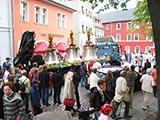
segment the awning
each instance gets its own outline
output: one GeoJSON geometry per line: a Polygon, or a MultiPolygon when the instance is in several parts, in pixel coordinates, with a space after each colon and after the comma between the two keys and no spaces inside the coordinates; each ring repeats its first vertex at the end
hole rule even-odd
{"type": "Polygon", "coordinates": [[[46,42],[40,42],[36,44],[34,51],[35,54],[44,54],[46,49],[47,49],[48,45],[46,42]]]}
{"type": "Polygon", "coordinates": [[[60,52],[67,52],[67,46],[65,45],[66,44],[61,42],[59,43],[55,46],[56,50],[58,50],[60,52]]]}

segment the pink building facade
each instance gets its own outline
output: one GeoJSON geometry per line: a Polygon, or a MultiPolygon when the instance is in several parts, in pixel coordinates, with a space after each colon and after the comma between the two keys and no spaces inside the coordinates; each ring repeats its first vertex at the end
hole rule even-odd
{"type": "Polygon", "coordinates": [[[36,33],[36,37],[35,39],[36,41],[41,40],[48,40],[48,34],[50,33],[54,35],[53,42],[54,40],[54,44],[57,44],[59,42],[63,42],[66,44],[68,43],[69,35],[71,30],[73,30],[73,13],[75,10],[69,7],[63,5],[57,2],[50,0],[13,0],[13,16],[14,38],[14,53],[15,55],[18,51],[18,48],[21,40],[22,34],[26,31],[33,31],[36,33]]]}

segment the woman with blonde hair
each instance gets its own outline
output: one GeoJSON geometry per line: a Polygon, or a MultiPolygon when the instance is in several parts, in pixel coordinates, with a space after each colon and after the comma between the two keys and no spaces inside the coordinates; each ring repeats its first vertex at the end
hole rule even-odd
{"type": "MultiPolygon", "coordinates": [[[[75,102],[75,88],[73,82],[73,74],[74,76],[73,72],[69,71],[68,70],[68,74],[67,72],[64,76],[65,85],[64,83],[64,100],[67,98],[73,99],[75,102]]],[[[73,106],[67,106],[66,104],[65,109],[66,110],[71,111],[71,110],[75,111],[74,110],[73,106]]]]}

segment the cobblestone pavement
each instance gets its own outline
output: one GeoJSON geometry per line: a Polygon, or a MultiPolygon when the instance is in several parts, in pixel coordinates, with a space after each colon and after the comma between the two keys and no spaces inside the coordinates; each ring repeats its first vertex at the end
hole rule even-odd
{"type": "MultiPolygon", "coordinates": [[[[80,87],[78,88],[79,92],[81,106],[80,110],[83,111],[88,110],[89,106],[89,91],[87,90],[83,87],[80,87]]],[[[63,99],[63,88],[62,86],[61,93],[61,100],[62,104],[58,105],[59,104],[54,104],[53,95],[49,97],[49,104],[52,104],[50,106],[46,107],[44,105],[44,112],[49,111],[63,111],[64,110],[63,99]]],[[[75,108],[77,109],[76,103],[74,107],[75,108]]],[[[54,91],[53,92],[54,94],[54,91]]]]}
{"type": "MultiPolygon", "coordinates": [[[[153,113],[158,110],[157,98],[156,98],[152,95],[150,99],[150,108],[145,111],[142,110],[143,99],[143,95],[141,91],[134,93],[134,105],[132,109],[130,109],[130,113],[133,117],[133,118],[129,120],[143,120],[149,115],[153,113]]],[[[88,110],[89,106],[89,91],[87,90],[83,87],[79,87],[79,91],[81,106],[80,110],[84,111],[87,110],[88,110]]],[[[48,107],[44,107],[44,111],[62,111],[64,110],[64,106],[63,104],[59,105],[58,104],[54,105],[53,99],[52,95],[49,99],[49,103],[52,105],[48,107]]],[[[61,96],[61,102],[63,102],[63,89],[62,87],[61,96]]],[[[120,116],[123,116],[124,109],[121,109],[120,116]]],[[[72,118],[75,120],[76,120],[76,117],[72,118]]],[[[76,109],[76,104],[75,107],[76,109]]],[[[125,119],[120,119],[123,120],[125,119]]]]}

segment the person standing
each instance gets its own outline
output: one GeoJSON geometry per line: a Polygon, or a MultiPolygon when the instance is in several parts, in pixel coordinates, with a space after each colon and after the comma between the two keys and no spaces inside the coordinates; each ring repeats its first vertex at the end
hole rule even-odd
{"type": "Polygon", "coordinates": [[[8,75],[11,74],[11,66],[9,65],[7,66],[6,67],[6,68],[4,72],[3,78],[4,82],[7,82],[8,75]]]}
{"type": "Polygon", "coordinates": [[[134,107],[133,106],[133,97],[135,82],[136,77],[135,66],[133,65],[131,65],[130,69],[127,73],[127,85],[129,88],[129,92],[130,104],[130,108],[134,107]]]}
{"type": "Polygon", "coordinates": [[[48,103],[49,93],[49,79],[50,81],[49,72],[47,70],[47,65],[43,65],[43,69],[42,72],[39,73],[39,79],[40,83],[41,95],[43,105],[49,106],[51,104],[48,103]]]}
{"type": "Polygon", "coordinates": [[[53,73],[52,77],[54,92],[54,104],[59,103],[57,104],[61,104],[60,96],[61,92],[61,88],[63,84],[63,78],[62,74],[59,67],[58,69],[57,67],[56,72],[53,73]]]}
{"type": "Polygon", "coordinates": [[[150,75],[151,71],[151,69],[147,69],[146,74],[142,75],[141,79],[140,80],[141,84],[142,82],[142,87],[141,88],[144,96],[142,109],[145,110],[148,108],[149,108],[149,99],[151,95],[152,91],[153,93],[153,88],[152,87],[154,84],[154,78],[150,75]]]}
{"type": "Polygon", "coordinates": [[[101,79],[97,76],[96,72],[97,74],[97,69],[95,68],[93,68],[91,73],[89,77],[90,83],[90,90],[91,92],[96,88],[98,80],[99,80],[101,79]]]}
{"type": "Polygon", "coordinates": [[[87,70],[86,66],[84,62],[81,62],[80,70],[79,72],[80,78],[80,82],[82,88],[85,84],[86,80],[87,70]]]}
{"type": "Polygon", "coordinates": [[[154,65],[153,68],[155,68],[151,71],[151,75],[154,79],[153,90],[154,97],[157,97],[157,87],[158,83],[157,78],[157,74],[156,65],[154,65]]]}
{"type": "Polygon", "coordinates": [[[27,71],[26,70],[22,70],[21,74],[22,72],[22,75],[19,79],[19,84],[25,83],[24,84],[26,88],[25,91],[20,91],[20,93],[21,97],[24,102],[25,107],[26,109],[26,113],[29,113],[29,95],[30,89],[31,87],[29,78],[27,78],[26,74],[27,76],[27,71]]]}
{"type": "Polygon", "coordinates": [[[7,66],[11,66],[10,60],[12,60],[8,57],[6,57],[6,60],[3,64],[3,68],[5,71],[7,66]]]}
{"type": "Polygon", "coordinates": [[[33,110],[34,115],[37,115],[43,112],[42,107],[43,109],[43,106],[40,99],[39,88],[40,81],[38,80],[33,79],[32,82],[32,86],[30,92],[30,97],[31,103],[33,110]]]}
{"type": "Polygon", "coordinates": [[[113,106],[113,111],[111,112],[111,116],[112,118],[116,118],[116,112],[121,102],[124,102],[125,103],[124,118],[129,118],[133,117],[129,115],[129,101],[128,90],[129,88],[127,86],[126,76],[127,72],[124,70],[123,69],[120,73],[120,75],[117,79],[116,82],[115,95],[111,103],[113,106]]]}
{"type": "Polygon", "coordinates": [[[110,99],[105,92],[105,90],[104,90],[106,86],[106,85],[105,81],[101,80],[100,80],[97,82],[97,86],[93,91],[90,96],[90,103],[89,101],[90,105],[90,108],[88,109],[96,111],[96,113],[97,119],[100,115],[100,110],[101,106],[108,102],[109,104],[110,99]]]}
{"type": "Polygon", "coordinates": [[[35,79],[36,76],[34,75],[38,75],[34,73],[37,73],[34,71],[38,71],[38,66],[37,62],[34,62],[31,69],[30,68],[29,75],[30,83],[32,83],[32,79],[35,79]]]}
{"type": "Polygon", "coordinates": [[[53,72],[51,70],[49,73],[50,80],[49,81],[49,96],[51,96],[53,91],[52,88],[53,90],[53,82],[52,78],[53,72]]]}
{"type": "Polygon", "coordinates": [[[147,69],[150,68],[151,68],[151,63],[148,58],[147,60],[146,58],[146,61],[144,65],[144,67],[145,73],[147,69]]]}
{"type": "Polygon", "coordinates": [[[111,70],[108,70],[107,74],[104,78],[104,79],[106,83],[106,88],[107,88],[106,92],[108,96],[109,96],[112,100],[115,94],[115,83],[116,83],[115,79],[111,70]]]}
{"type": "Polygon", "coordinates": [[[4,96],[2,85],[3,87],[3,81],[4,80],[0,79],[0,119],[3,119],[4,117],[3,103],[3,94],[4,96]]]}
{"type": "MultiPolygon", "coordinates": [[[[66,98],[69,98],[75,100],[75,88],[73,82],[73,74],[74,76],[73,72],[69,71],[64,75],[64,82],[65,80],[64,87],[64,91],[63,95],[65,96],[63,96],[65,101],[66,98]]],[[[74,112],[75,111],[73,107],[74,106],[67,106],[66,104],[65,109],[65,110],[69,111],[73,111],[74,112]]]]}
{"type": "Polygon", "coordinates": [[[76,67],[73,63],[70,68],[70,71],[73,72],[73,82],[75,89],[75,94],[76,98],[77,108],[80,108],[81,106],[79,96],[78,85],[79,87],[80,78],[76,70],[76,67]]]}
{"type": "Polygon", "coordinates": [[[4,94],[3,98],[4,112],[4,119],[7,120],[27,120],[27,118],[25,114],[25,108],[23,102],[23,101],[19,95],[14,93],[11,89],[11,86],[7,83],[6,82],[3,86],[3,90],[4,94]]]}

